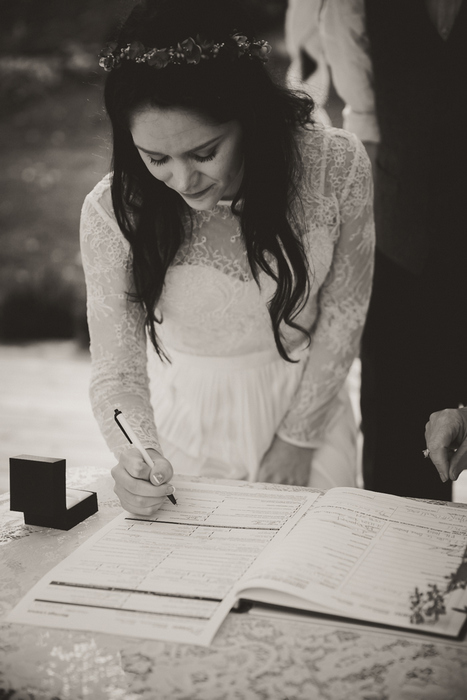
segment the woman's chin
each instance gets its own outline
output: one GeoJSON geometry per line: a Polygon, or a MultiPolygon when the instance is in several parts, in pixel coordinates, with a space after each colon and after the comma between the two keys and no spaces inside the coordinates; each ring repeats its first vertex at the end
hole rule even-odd
{"type": "Polygon", "coordinates": [[[213,192],[209,191],[204,197],[199,198],[192,198],[185,196],[183,196],[184,201],[194,210],[209,210],[215,207],[218,202],[220,198],[217,188],[213,188],[213,192]]]}

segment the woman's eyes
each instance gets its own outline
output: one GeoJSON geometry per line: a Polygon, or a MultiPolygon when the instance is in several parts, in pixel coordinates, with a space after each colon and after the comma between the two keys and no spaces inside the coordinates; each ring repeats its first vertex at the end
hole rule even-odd
{"type": "Polygon", "coordinates": [[[194,156],[194,159],[198,162],[207,162],[212,160],[215,158],[217,151],[215,150],[208,155],[206,156],[194,156]]]}
{"type": "Polygon", "coordinates": [[[158,160],[154,159],[150,156],[148,156],[151,164],[156,165],[163,165],[168,161],[168,157],[163,157],[163,158],[158,160]]]}
{"type": "MultiPolygon", "coordinates": [[[[216,149],[209,154],[210,155],[205,156],[201,156],[193,155],[193,159],[197,162],[204,163],[213,160],[217,153],[216,149]]],[[[149,157],[150,163],[154,165],[161,166],[168,162],[169,158],[166,156],[160,159],[153,159],[150,155],[149,157]]]]}

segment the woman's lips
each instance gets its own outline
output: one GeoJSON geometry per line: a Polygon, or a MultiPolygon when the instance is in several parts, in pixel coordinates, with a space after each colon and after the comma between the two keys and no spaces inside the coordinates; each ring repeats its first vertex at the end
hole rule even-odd
{"type": "Polygon", "coordinates": [[[197,199],[201,198],[210,190],[213,185],[210,185],[210,186],[196,193],[191,194],[187,193],[181,193],[180,192],[181,196],[192,199],[197,199]]]}

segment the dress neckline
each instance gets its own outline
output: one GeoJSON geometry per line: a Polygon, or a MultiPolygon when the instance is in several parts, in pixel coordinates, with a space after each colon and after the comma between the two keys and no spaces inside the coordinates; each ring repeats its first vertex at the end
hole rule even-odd
{"type": "Polygon", "coordinates": [[[200,213],[210,213],[214,214],[220,210],[226,208],[231,209],[232,204],[234,199],[226,200],[228,199],[221,199],[210,209],[201,210],[195,209],[190,207],[191,211],[195,213],[195,214],[200,213]]]}

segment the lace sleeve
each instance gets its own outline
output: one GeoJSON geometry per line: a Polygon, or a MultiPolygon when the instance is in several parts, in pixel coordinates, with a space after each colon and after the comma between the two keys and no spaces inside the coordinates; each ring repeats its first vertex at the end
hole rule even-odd
{"type": "Polygon", "coordinates": [[[114,421],[114,408],[120,408],[144,446],[160,450],[150,400],[147,370],[146,337],[142,307],[127,298],[127,292],[131,287],[131,262],[129,246],[119,230],[115,221],[111,219],[97,199],[88,194],[82,209],[80,233],[82,259],[86,282],[88,320],[91,342],[92,373],[90,391],[92,408],[101,431],[111,451],[118,457],[129,445],[114,421]]]}
{"type": "Polygon", "coordinates": [[[338,138],[341,143],[327,176],[333,194],[338,203],[338,225],[336,231],[332,265],[319,293],[319,313],[302,379],[292,403],[278,431],[279,437],[292,444],[309,447],[319,446],[332,413],[336,398],[345,380],[352,362],[358,353],[360,340],[370,296],[373,267],[374,239],[373,206],[373,191],[371,166],[362,144],[353,135],[347,134],[338,138]]]}

